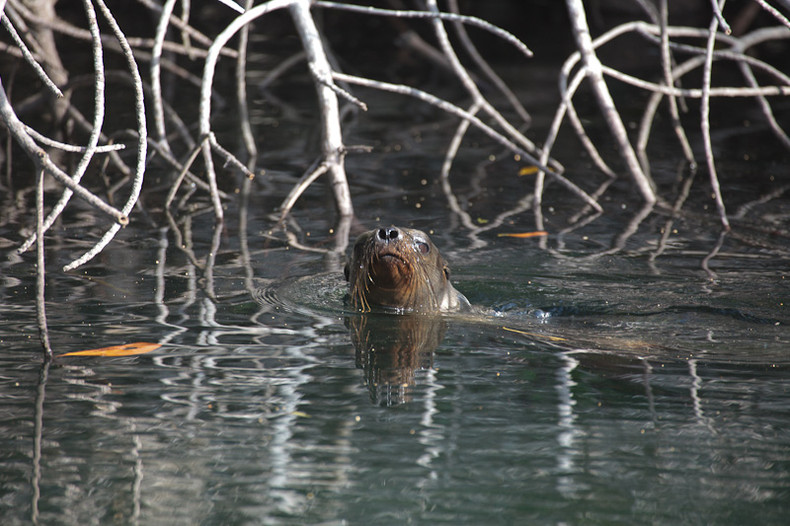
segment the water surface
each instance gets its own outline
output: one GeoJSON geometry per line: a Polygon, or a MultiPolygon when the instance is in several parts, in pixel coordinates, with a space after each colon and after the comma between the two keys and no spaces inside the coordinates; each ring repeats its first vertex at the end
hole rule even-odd
{"type": "MultiPolygon", "coordinates": [[[[414,115],[395,114],[384,131],[363,120],[354,132],[377,146],[372,154],[347,159],[357,213],[354,231],[391,223],[428,230],[451,264],[455,284],[481,311],[473,316],[357,315],[344,307],[340,257],[287,247],[268,215],[311,161],[295,150],[271,152],[266,177],[230,204],[213,267],[207,264],[215,227],[208,214],[178,217],[179,236],[165,220],[155,227],[141,219],[125,229],[100,258],[76,272],[64,274],[57,268],[93,241],[93,215],[73,212],[63,222],[83,226],[51,233],[47,290],[50,335],[56,354],[138,341],[162,343],[155,352],[130,357],[62,357],[42,366],[35,322],[33,256],[12,253],[21,225],[9,220],[0,235],[7,240],[0,284],[0,508],[4,524],[373,524],[656,523],[663,524],[784,524],[790,508],[790,353],[786,195],[760,200],[782,184],[787,159],[775,152],[749,162],[719,143],[734,231],[721,239],[705,177],[697,176],[683,216],[672,219],[665,210],[642,211],[627,181],[616,183],[607,195],[605,215],[573,223],[582,206],[560,189],[550,186],[544,203],[546,240],[497,237],[498,233],[534,230],[534,213],[527,208],[488,232],[471,232],[450,210],[435,176],[454,123],[432,115],[419,127],[414,115]]],[[[517,204],[532,186],[507,160],[491,163],[491,145],[476,143],[465,150],[452,182],[460,200],[479,225],[517,204]]],[[[302,244],[314,249],[334,246],[332,208],[319,184],[306,192],[288,225],[302,244]]],[[[654,163],[654,176],[669,196],[686,175],[671,152],[654,163]]],[[[582,156],[573,159],[567,169],[589,185],[603,181],[582,156]]],[[[746,147],[763,153],[765,136],[753,135],[746,147]]]]}

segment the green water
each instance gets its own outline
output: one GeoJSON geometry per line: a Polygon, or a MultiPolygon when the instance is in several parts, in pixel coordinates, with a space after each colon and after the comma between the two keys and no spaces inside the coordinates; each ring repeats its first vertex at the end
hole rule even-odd
{"type": "MultiPolygon", "coordinates": [[[[357,215],[352,234],[384,223],[428,230],[450,264],[455,285],[480,310],[473,316],[418,317],[350,314],[342,303],[341,258],[288,247],[269,216],[310,162],[299,145],[262,155],[267,174],[229,204],[214,267],[205,267],[215,227],[209,214],[179,215],[179,237],[163,218],[155,228],[139,215],[94,262],[68,275],[58,269],[91,243],[104,225],[75,205],[47,240],[49,329],[56,360],[43,366],[35,325],[33,255],[12,253],[28,218],[5,217],[0,232],[6,257],[0,263],[0,516],[5,524],[360,524],[785,524],[790,510],[790,284],[786,226],[790,203],[785,193],[763,200],[786,182],[787,158],[759,132],[743,140],[756,161],[744,162],[740,149],[728,157],[726,138],[716,144],[734,231],[721,240],[706,178],[697,175],[683,216],[673,219],[660,207],[643,217],[628,180],[615,184],[604,199],[605,215],[573,223],[582,205],[557,186],[549,186],[544,203],[546,239],[498,238],[499,233],[535,230],[533,210],[515,213],[494,230],[474,233],[450,209],[435,176],[455,124],[439,116],[403,114],[382,130],[363,120],[354,131],[377,146],[373,153],[347,157],[357,215]],[[118,358],[62,357],[67,352],[140,341],[163,344],[151,353],[118,358]]],[[[531,180],[517,176],[513,163],[490,164],[491,144],[471,143],[453,171],[453,189],[478,227],[514,206],[531,190],[531,180]]],[[[304,194],[287,226],[312,250],[334,246],[332,206],[320,183],[304,194]]],[[[669,199],[682,184],[675,171],[677,146],[658,140],[653,175],[669,199]]],[[[570,145],[564,156],[573,178],[591,188],[603,180],[570,145]]]]}
{"type": "MultiPolygon", "coordinates": [[[[634,251],[593,258],[547,252],[533,243],[489,237],[484,248],[470,248],[463,231],[437,227],[436,241],[452,264],[456,285],[485,313],[477,317],[428,317],[412,324],[395,314],[372,316],[366,322],[367,335],[385,334],[371,355],[354,331],[356,317],[343,311],[341,277],[314,278],[328,269],[323,256],[252,242],[248,280],[233,228],[220,252],[214,274],[215,300],[204,294],[204,275],[164,234],[132,232],[107,251],[107,263],[94,263],[82,274],[50,275],[50,329],[56,353],[136,341],[162,342],[163,347],[146,355],[117,358],[58,358],[49,368],[41,365],[37,347],[29,266],[6,263],[3,289],[0,462],[4,524],[26,524],[36,511],[40,523],[242,524],[497,523],[783,523],[790,500],[790,357],[786,315],[787,279],[782,258],[725,256],[715,262],[715,278],[699,268],[700,255],[692,247],[654,262],[634,251]],[[251,291],[267,287],[278,295],[258,303],[251,291]]],[[[198,227],[195,239],[197,253],[207,250],[212,230],[198,227]]],[[[266,220],[253,216],[253,232],[260,232],[266,220]]],[[[324,226],[316,221],[310,238],[317,238],[324,226]]]]}

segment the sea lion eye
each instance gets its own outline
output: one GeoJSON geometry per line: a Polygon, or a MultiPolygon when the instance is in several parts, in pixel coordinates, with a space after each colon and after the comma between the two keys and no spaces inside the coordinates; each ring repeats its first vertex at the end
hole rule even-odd
{"type": "Polygon", "coordinates": [[[430,247],[427,243],[420,241],[419,240],[416,244],[418,249],[421,254],[428,254],[430,251],[430,247]]]}

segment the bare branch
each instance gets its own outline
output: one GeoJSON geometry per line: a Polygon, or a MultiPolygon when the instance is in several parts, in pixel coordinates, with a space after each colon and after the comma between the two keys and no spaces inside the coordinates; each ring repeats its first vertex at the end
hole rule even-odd
{"type": "MultiPolygon", "coordinates": [[[[722,224],[727,231],[731,228],[728,221],[714,162],[710,133],[710,122],[709,118],[710,106],[710,87],[713,57],[713,50],[716,39],[715,34],[722,19],[719,12],[712,20],[709,27],[709,35],[704,67],[701,108],[701,128],[706,161],[709,173],[710,180],[722,224]]],[[[725,0],[721,0],[719,5],[723,6],[725,0]]],[[[729,33],[729,25],[725,28],[729,33]]]]}
{"type": "Polygon", "coordinates": [[[392,10],[326,1],[319,0],[314,3],[318,7],[324,7],[350,11],[364,14],[380,16],[391,16],[399,18],[438,19],[446,21],[464,23],[490,32],[510,43],[523,54],[529,58],[533,55],[532,51],[516,37],[510,33],[490,23],[476,17],[447,13],[419,11],[392,10]]]}
{"type": "Polygon", "coordinates": [[[637,157],[628,139],[625,127],[616,109],[603,77],[603,68],[595,52],[587,24],[583,6],[581,0],[566,0],[579,50],[587,70],[587,76],[591,82],[601,110],[618,144],[620,152],[645,201],[653,204],[656,200],[654,184],[643,172],[637,157]]]}
{"type": "Polygon", "coordinates": [[[477,117],[450,103],[425,92],[408,86],[392,84],[334,72],[334,78],[350,83],[400,94],[411,96],[437,107],[449,113],[469,121],[494,140],[530,162],[587,202],[599,211],[600,207],[587,193],[557,172],[553,171],[528,152],[483,122],[477,117]]]}
{"type": "Polygon", "coordinates": [[[58,97],[64,97],[61,91],[50,78],[29,50],[19,35],[6,14],[0,12],[2,23],[11,36],[15,43],[19,48],[23,57],[33,69],[39,78],[50,91],[58,97]]]}

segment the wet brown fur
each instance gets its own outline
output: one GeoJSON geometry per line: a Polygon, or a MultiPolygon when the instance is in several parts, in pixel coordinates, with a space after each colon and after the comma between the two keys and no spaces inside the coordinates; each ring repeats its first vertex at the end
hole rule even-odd
{"type": "Polygon", "coordinates": [[[468,305],[466,298],[453,288],[449,280],[450,273],[446,262],[428,236],[423,231],[393,227],[370,230],[359,237],[354,246],[350,259],[345,268],[345,274],[350,286],[349,299],[352,306],[357,310],[364,312],[370,311],[373,306],[389,307],[405,311],[432,312],[451,311],[468,305]]]}

